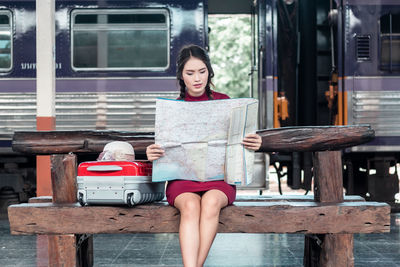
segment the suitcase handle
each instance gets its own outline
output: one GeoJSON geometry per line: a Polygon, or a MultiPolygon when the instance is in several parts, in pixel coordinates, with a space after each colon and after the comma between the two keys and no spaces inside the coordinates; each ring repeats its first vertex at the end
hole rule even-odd
{"type": "Polygon", "coordinates": [[[89,171],[121,171],[123,168],[121,166],[113,165],[100,165],[96,166],[90,166],[86,169],[89,171]]]}

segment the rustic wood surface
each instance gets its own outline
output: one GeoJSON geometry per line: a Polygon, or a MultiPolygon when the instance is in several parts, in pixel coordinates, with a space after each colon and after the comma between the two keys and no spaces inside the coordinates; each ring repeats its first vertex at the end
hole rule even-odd
{"type": "MultiPolygon", "coordinates": [[[[307,267],[321,266],[326,267],[343,266],[350,267],[354,266],[353,247],[353,234],[328,234],[322,235],[305,235],[304,266],[307,267]],[[316,241],[321,240],[322,244],[316,241]]],[[[313,156],[314,176],[314,191],[315,201],[321,203],[338,203],[343,201],[343,187],[341,151],[324,151],[322,152],[315,152],[313,156]]],[[[342,223],[338,221],[337,223],[342,223]]]]}
{"type": "MultiPolygon", "coordinates": [[[[292,202],[288,203],[274,202],[237,202],[233,205],[223,209],[220,217],[219,232],[242,233],[375,233],[390,232],[390,206],[382,203],[370,202],[345,202],[337,204],[320,204],[313,202],[292,202]]],[[[133,208],[102,206],[90,206],[82,207],[78,204],[67,204],[37,203],[12,205],[8,208],[11,234],[59,234],[82,233],[133,233],[137,232],[160,233],[178,232],[179,214],[178,210],[164,203],[159,203],[140,205],[133,208]]]]}
{"type": "Polygon", "coordinates": [[[293,152],[314,151],[337,150],[365,143],[372,140],[375,135],[374,131],[369,125],[352,125],[348,126],[319,126],[297,127],[284,127],[259,131],[256,133],[260,134],[263,140],[260,151],[265,152],[293,152]]]}
{"type": "MultiPolygon", "coordinates": [[[[34,131],[32,132],[14,132],[12,147],[14,151],[29,154],[65,154],[70,152],[79,153],[87,152],[92,153],[98,153],[102,151],[105,144],[112,141],[126,141],[132,144],[137,154],[144,154],[146,147],[155,142],[153,133],[126,132],[108,131],[42,131],[38,132],[34,131]]],[[[358,125],[356,126],[320,126],[298,127],[285,127],[274,129],[268,129],[256,131],[262,136],[263,142],[260,152],[279,152],[312,151],[338,150],[343,148],[361,144],[369,141],[374,138],[374,132],[369,125],[358,125]]]]}
{"type": "Polygon", "coordinates": [[[52,202],[52,197],[50,196],[38,196],[40,197],[35,197],[29,198],[28,202],[31,203],[45,203],[52,202]]]}
{"type": "Polygon", "coordinates": [[[320,257],[320,261],[318,266],[329,267],[336,267],[340,266],[343,267],[350,267],[354,266],[354,261],[353,248],[354,244],[353,238],[353,234],[326,234],[323,241],[322,245],[322,249],[320,257]]]}
{"type": "Polygon", "coordinates": [[[154,142],[154,133],[131,132],[115,131],[88,131],[46,131],[16,132],[14,133],[12,145],[14,151],[30,154],[66,154],[70,152],[77,153],[96,153],[101,152],[106,144],[113,141],[126,141],[132,144],[135,150],[135,153],[145,153],[146,147],[154,142]]]}
{"type": "Polygon", "coordinates": [[[315,201],[322,202],[342,202],[344,197],[343,186],[342,164],[340,151],[326,151],[322,152],[315,152],[313,157],[314,175],[314,191],[315,201]]]}
{"type": "MultiPolygon", "coordinates": [[[[63,204],[76,202],[76,169],[77,163],[75,154],[68,154],[66,155],[50,155],[51,163],[51,179],[53,196],[51,201],[55,204],[63,204]]],[[[48,244],[49,266],[56,266],[66,266],[78,266],[77,249],[76,245],[77,241],[77,235],[71,234],[69,235],[48,235],[48,244]]]]}
{"type": "MultiPolygon", "coordinates": [[[[80,234],[69,235],[62,234],[60,235],[49,235],[48,238],[49,266],[76,266],[80,267],[87,266],[93,266],[93,236],[88,236],[80,234]],[[85,241],[79,246],[77,246],[78,242],[81,238],[85,241]]],[[[77,168],[77,160],[75,154],[69,153],[71,154],[51,155],[51,178],[53,195],[52,196],[52,203],[56,205],[63,204],[70,204],[76,202],[77,188],[76,184],[77,168]]]]}
{"type": "MultiPolygon", "coordinates": [[[[274,202],[272,201],[287,202],[307,202],[314,201],[314,195],[310,194],[311,195],[267,195],[251,196],[239,195],[236,197],[236,201],[243,201],[262,202],[269,201],[274,202]]],[[[345,195],[343,201],[347,202],[366,201],[363,197],[355,195],[345,195]]]]}
{"type": "MultiPolygon", "coordinates": [[[[236,200],[237,201],[273,201],[289,202],[293,201],[295,202],[300,201],[305,202],[305,201],[309,202],[314,200],[314,196],[311,194],[307,195],[259,195],[255,196],[247,195],[237,195],[236,200]]],[[[43,203],[52,202],[52,197],[50,196],[43,196],[39,197],[33,197],[29,199],[29,203],[43,203]]],[[[352,202],[359,201],[366,201],[363,197],[355,195],[345,195],[344,197],[344,201],[348,201],[352,202]]]]}
{"type": "Polygon", "coordinates": [[[57,204],[66,203],[76,203],[77,193],[76,179],[77,173],[77,162],[76,155],[72,154],[68,154],[66,155],[51,155],[51,174],[52,188],[53,194],[52,199],[53,203],[59,203],[57,204]]]}
{"type": "Polygon", "coordinates": [[[48,238],[49,260],[49,266],[77,266],[76,248],[75,243],[76,245],[76,239],[74,234],[70,234],[68,235],[49,235],[48,238]]]}

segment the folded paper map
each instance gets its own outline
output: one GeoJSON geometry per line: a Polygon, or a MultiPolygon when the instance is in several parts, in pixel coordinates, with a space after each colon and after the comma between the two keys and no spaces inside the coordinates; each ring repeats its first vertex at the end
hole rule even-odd
{"type": "Polygon", "coordinates": [[[241,143],[245,135],[256,132],[258,101],[250,98],[242,98],[238,99],[228,99],[208,101],[187,102],[178,100],[162,99],[157,99],[156,108],[155,143],[161,145],[165,151],[164,156],[153,162],[153,182],[182,179],[183,180],[204,181],[225,180],[228,184],[245,185],[251,183],[253,170],[254,152],[250,150],[245,149],[241,143]]]}

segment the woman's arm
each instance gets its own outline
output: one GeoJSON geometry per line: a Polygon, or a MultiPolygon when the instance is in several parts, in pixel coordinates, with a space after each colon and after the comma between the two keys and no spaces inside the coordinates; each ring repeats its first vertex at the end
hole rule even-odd
{"type": "Polygon", "coordinates": [[[242,142],[242,143],[245,147],[245,148],[256,151],[260,149],[262,143],[262,139],[260,135],[256,134],[250,134],[246,135],[242,142]]]}
{"type": "Polygon", "coordinates": [[[161,147],[160,145],[156,144],[151,144],[153,145],[149,145],[146,149],[146,154],[149,161],[153,161],[156,160],[164,155],[164,151],[161,147]]]}

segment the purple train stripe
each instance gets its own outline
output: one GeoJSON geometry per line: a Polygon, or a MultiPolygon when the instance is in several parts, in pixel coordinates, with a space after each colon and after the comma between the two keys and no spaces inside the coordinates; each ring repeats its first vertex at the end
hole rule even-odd
{"type": "Polygon", "coordinates": [[[399,1],[397,0],[374,0],[376,1],[370,0],[347,0],[347,4],[350,5],[398,5],[399,3],[399,1]]]}
{"type": "MultiPolygon", "coordinates": [[[[160,92],[176,91],[179,89],[175,78],[173,79],[156,79],[147,78],[145,79],[57,79],[56,84],[56,91],[59,92],[149,92],[162,91],[160,92]]],[[[28,93],[36,93],[36,83],[35,79],[16,79],[10,80],[6,79],[2,80],[0,78],[0,93],[15,93],[19,92],[28,93]]]]}
{"type": "Polygon", "coordinates": [[[362,145],[371,146],[400,146],[400,136],[384,136],[386,137],[381,136],[377,136],[371,141],[362,145]]]}
{"type": "Polygon", "coordinates": [[[349,90],[351,89],[357,91],[395,91],[400,90],[400,76],[394,77],[389,77],[384,77],[347,77],[345,80],[346,85],[344,90],[349,90]]]}

